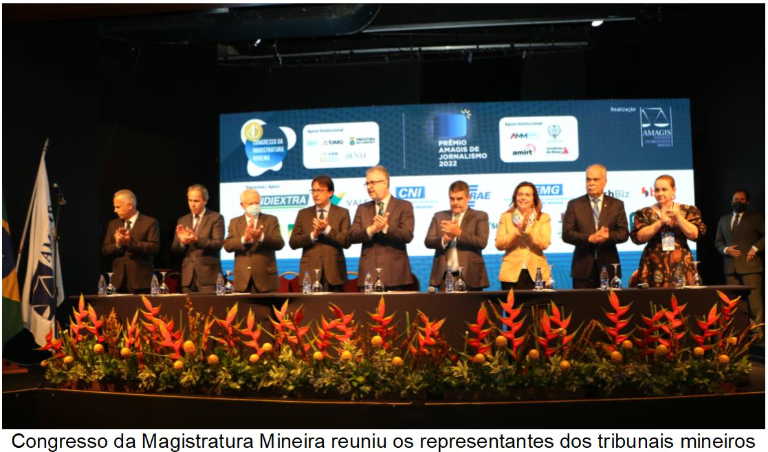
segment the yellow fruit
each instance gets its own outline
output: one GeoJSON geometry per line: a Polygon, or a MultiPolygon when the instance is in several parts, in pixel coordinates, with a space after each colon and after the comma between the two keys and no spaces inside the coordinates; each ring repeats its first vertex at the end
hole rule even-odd
{"type": "Polygon", "coordinates": [[[738,341],[738,338],[735,336],[731,336],[727,338],[727,342],[728,344],[733,346],[737,345],[738,341]]]}
{"type": "Polygon", "coordinates": [[[663,344],[659,344],[661,345],[658,345],[655,351],[656,354],[661,355],[665,355],[669,353],[669,351],[667,346],[663,344]]]}
{"type": "Polygon", "coordinates": [[[259,355],[256,353],[250,355],[249,360],[250,363],[256,363],[259,359],[259,355]]]}
{"type": "Polygon", "coordinates": [[[613,351],[611,354],[611,360],[616,363],[618,363],[622,362],[623,357],[622,357],[621,353],[617,351],[613,351]]]}
{"type": "Polygon", "coordinates": [[[632,341],[628,340],[624,340],[621,345],[622,345],[622,348],[626,350],[631,350],[633,349],[633,345],[632,341]]]}
{"type": "Polygon", "coordinates": [[[180,370],[184,369],[184,362],[181,360],[176,360],[173,365],[173,368],[176,370],[180,370]]]}
{"type": "Polygon", "coordinates": [[[475,355],[473,359],[473,362],[477,364],[481,364],[485,362],[486,360],[485,354],[479,353],[475,355]]]}
{"type": "Polygon", "coordinates": [[[219,363],[219,359],[217,355],[213,354],[210,354],[207,358],[207,360],[208,364],[213,365],[215,365],[219,363]]]}
{"type": "Polygon", "coordinates": [[[320,362],[321,361],[324,359],[324,356],[322,352],[318,351],[316,351],[313,355],[313,360],[320,362]]]}
{"type": "Polygon", "coordinates": [[[272,351],[273,347],[271,343],[264,343],[262,346],[262,350],[267,353],[272,351]]]}
{"type": "Polygon", "coordinates": [[[506,337],[501,335],[498,335],[495,340],[495,344],[497,348],[503,348],[507,346],[508,345],[508,341],[506,337]]]}
{"type": "Polygon", "coordinates": [[[699,357],[704,356],[705,352],[705,350],[701,347],[696,347],[693,349],[693,353],[694,355],[699,357]]]}
{"type": "Polygon", "coordinates": [[[74,360],[75,359],[71,356],[67,356],[63,359],[63,363],[66,365],[67,365],[73,362],[74,360]]]}
{"type": "Polygon", "coordinates": [[[383,340],[381,336],[375,335],[377,336],[372,337],[371,341],[371,345],[375,348],[381,347],[383,343],[383,340]]]}
{"type": "Polygon", "coordinates": [[[728,355],[723,354],[718,356],[718,362],[722,364],[726,364],[729,363],[730,359],[728,355]]]}
{"type": "Polygon", "coordinates": [[[349,351],[344,351],[341,355],[341,359],[344,361],[350,361],[353,357],[352,353],[349,351]]]}
{"type": "Polygon", "coordinates": [[[565,372],[571,369],[571,365],[569,361],[565,360],[562,360],[559,366],[561,371],[565,372]]]}
{"type": "Polygon", "coordinates": [[[397,367],[401,367],[404,363],[402,358],[396,356],[395,358],[394,356],[391,362],[393,366],[397,367]]]}
{"type": "Polygon", "coordinates": [[[538,360],[540,356],[539,351],[536,349],[531,349],[528,353],[528,359],[533,360],[538,360]]]}
{"type": "Polygon", "coordinates": [[[132,356],[132,351],[127,347],[123,347],[120,352],[120,354],[123,358],[127,358],[131,356],[132,356]]]}
{"type": "Polygon", "coordinates": [[[94,353],[98,354],[102,354],[104,351],[104,346],[101,344],[95,344],[93,348],[94,353]]]}
{"type": "Polygon", "coordinates": [[[184,350],[187,355],[193,355],[197,352],[195,344],[190,340],[188,340],[184,342],[183,347],[184,350]]]}

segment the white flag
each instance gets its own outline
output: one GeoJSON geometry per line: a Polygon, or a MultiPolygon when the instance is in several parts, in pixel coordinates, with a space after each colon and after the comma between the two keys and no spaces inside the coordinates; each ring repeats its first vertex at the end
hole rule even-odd
{"type": "Polygon", "coordinates": [[[56,279],[55,283],[58,287],[58,300],[54,300],[53,260],[52,233],[54,229],[54,221],[44,153],[37,174],[32,203],[32,207],[26,277],[23,289],[22,304],[22,315],[25,327],[31,331],[35,337],[36,342],[41,346],[45,344],[45,337],[56,323],[56,309],[63,300],[64,296],[58,250],[56,252],[56,279]]]}

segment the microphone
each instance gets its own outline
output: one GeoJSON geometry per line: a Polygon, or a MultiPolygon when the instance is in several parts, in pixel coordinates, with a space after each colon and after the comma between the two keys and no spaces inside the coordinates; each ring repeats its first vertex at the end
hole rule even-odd
{"type": "Polygon", "coordinates": [[[66,201],[62,192],[58,184],[54,182],[52,185],[54,190],[55,190],[58,198],[58,202],[60,206],[66,205],[66,201]]]}

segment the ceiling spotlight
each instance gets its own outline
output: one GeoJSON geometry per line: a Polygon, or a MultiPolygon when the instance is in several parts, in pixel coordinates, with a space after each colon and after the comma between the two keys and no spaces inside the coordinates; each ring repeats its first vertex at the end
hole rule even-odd
{"type": "Polygon", "coordinates": [[[254,42],[253,47],[257,47],[261,42],[261,38],[259,38],[254,42]]]}
{"type": "Polygon", "coordinates": [[[602,25],[603,24],[603,20],[595,20],[590,24],[594,27],[598,27],[602,25]]]}

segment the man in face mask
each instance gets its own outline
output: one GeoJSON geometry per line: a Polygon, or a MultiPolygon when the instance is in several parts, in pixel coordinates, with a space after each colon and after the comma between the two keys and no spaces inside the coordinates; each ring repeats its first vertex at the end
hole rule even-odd
{"type": "Polygon", "coordinates": [[[733,213],[721,217],[718,226],[715,244],[717,249],[724,257],[724,268],[727,284],[753,286],[749,296],[750,318],[751,323],[764,323],[763,273],[763,267],[761,254],[764,250],[764,214],[745,210],[749,204],[750,196],[748,191],[744,189],[738,189],[733,192],[732,201],[733,213]]]}
{"type": "Polygon", "coordinates": [[[240,203],[245,212],[244,216],[236,217],[230,221],[227,238],[224,243],[224,249],[228,252],[235,252],[234,289],[238,292],[263,293],[275,292],[279,286],[275,252],[283,248],[285,244],[280,232],[279,222],[275,216],[260,213],[260,195],[255,189],[246,189],[240,196],[240,203]]]}

